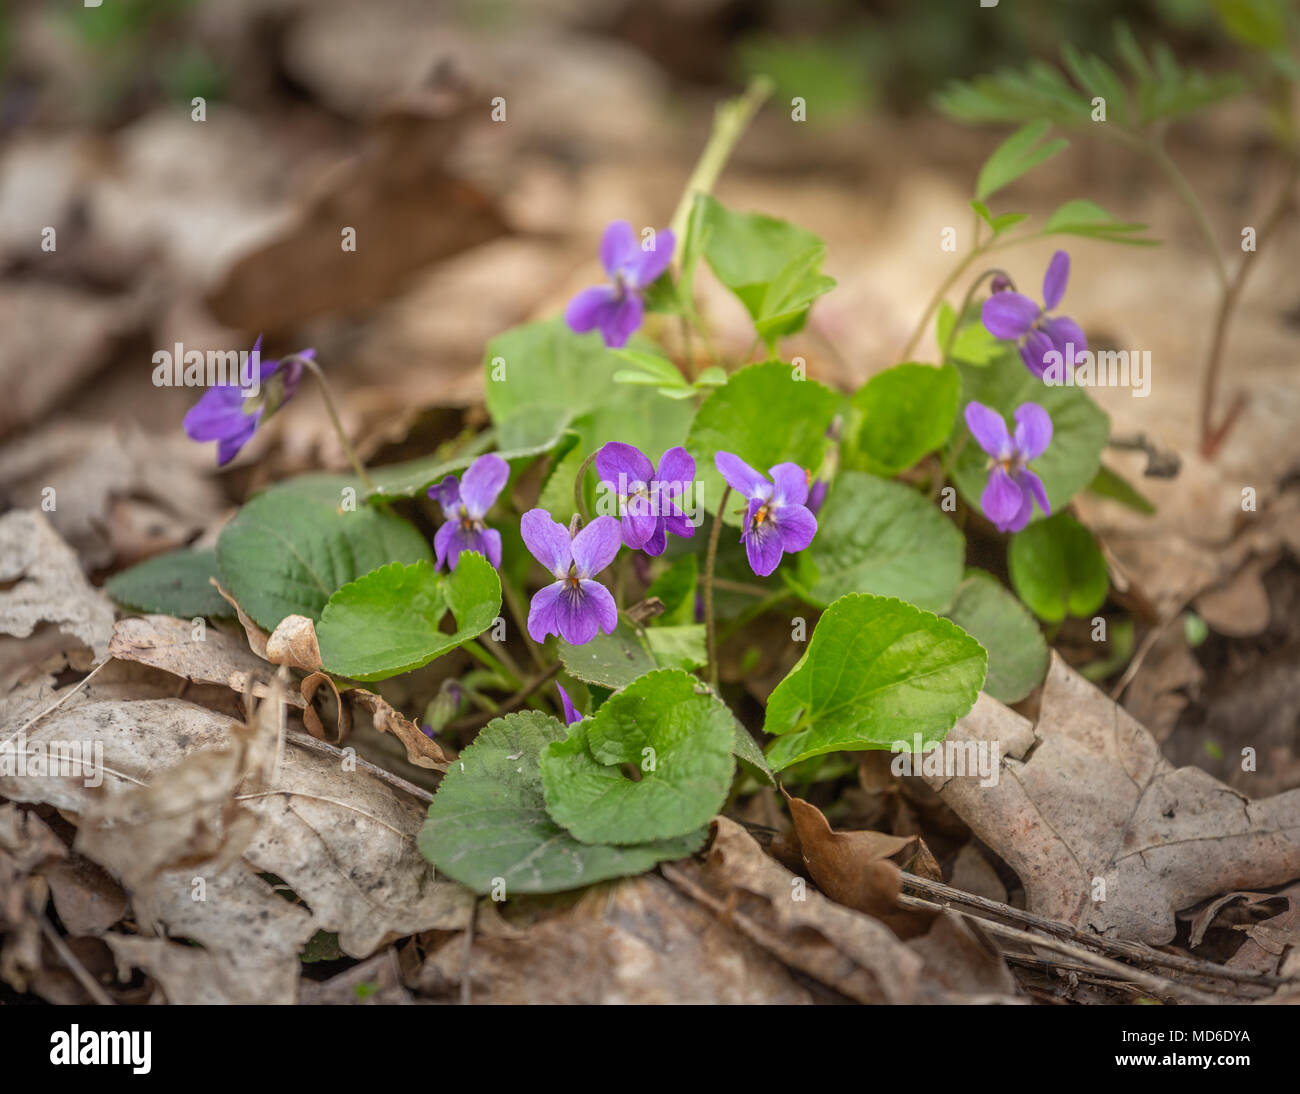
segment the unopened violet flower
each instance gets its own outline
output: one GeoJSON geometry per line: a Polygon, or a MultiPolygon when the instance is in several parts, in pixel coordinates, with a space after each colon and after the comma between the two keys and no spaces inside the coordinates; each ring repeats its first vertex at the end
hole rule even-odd
{"type": "Polygon", "coordinates": [[[599,329],[607,346],[617,348],[624,346],[630,336],[641,325],[644,309],[642,294],[669,266],[675,246],[675,235],[669,228],[657,232],[652,249],[644,250],[631,223],[618,219],[607,226],[600,247],[600,260],[610,278],[611,284],[588,287],[574,296],[566,308],[565,321],[572,330],[579,333],[599,329]]]}
{"type": "Polygon", "coordinates": [[[439,502],[447,519],[434,536],[435,568],[440,569],[446,559],[449,569],[455,570],[461,551],[480,552],[496,569],[501,566],[502,542],[499,531],[485,527],[484,519],[509,478],[509,465],[502,457],[491,453],[475,458],[458,483],[454,476],[448,475],[442,482],[428,490],[429,497],[439,502]]]}
{"type": "Polygon", "coordinates": [[[592,579],[613,561],[621,545],[620,523],[611,516],[599,516],[571,538],[569,529],[554,520],[546,510],[536,507],[521,517],[521,535],[527,548],[556,580],[535,593],[530,606],[527,630],[534,641],[541,642],[547,635],[555,634],[574,646],[584,645],[599,632],[611,634],[617,625],[617,605],[606,586],[592,579]]]}
{"type": "Polygon", "coordinates": [[[816,515],[824,503],[829,487],[829,482],[820,479],[811,483],[806,505],[810,512],[816,515]]]}
{"type": "Polygon", "coordinates": [[[1052,512],[1042,480],[1026,466],[1047,449],[1053,434],[1053,426],[1048,412],[1035,403],[1023,403],[1014,412],[1016,423],[1014,435],[1010,435],[1002,415],[995,410],[977,402],[971,402],[965,408],[965,420],[973,436],[990,458],[990,476],[981,497],[981,506],[987,518],[1002,532],[1017,532],[1026,527],[1032,515],[1035,500],[1046,516],[1052,512]]]}
{"type": "MultiPolygon", "coordinates": [[[[303,367],[301,362],[291,358],[282,369],[280,360],[261,359],[262,338],[260,334],[249,354],[255,362],[258,377],[256,385],[220,384],[208,388],[183,419],[184,431],[193,439],[201,442],[218,441],[218,466],[223,466],[231,461],[251,438],[260,424],[267,420],[294,395],[299,384],[303,367]]],[[[315,351],[307,349],[293,356],[312,359],[315,351]]]]}
{"type": "Polygon", "coordinates": [[[572,702],[570,697],[564,687],[557,682],[556,687],[560,695],[563,708],[564,716],[566,725],[572,725],[581,720],[583,716],[576,708],[572,702]]]}
{"type": "Polygon", "coordinates": [[[670,448],[662,455],[657,473],[650,459],[634,446],[621,442],[608,442],[597,452],[595,462],[602,486],[616,498],[621,522],[623,542],[632,550],[644,550],[647,555],[660,556],[666,548],[668,530],[684,538],[692,538],[695,529],[677,502],[695,478],[695,461],[681,446],[670,448]]]}
{"type": "Polygon", "coordinates": [[[997,338],[1018,342],[1020,355],[1026,366],[1035,376],[1042,377],[1048,365],[1045,355],[1054,350],[1060,353],[1064,362],[1071,359],[1066,347],[1072,346],[1075,357],[1087,350],[1087,341],[1082,329],[1069,317],[1047,315],[1061,302],[1069,278],[1070,260],[1067,252],[1058,249],[1051,259],[1043,280],[1043,306],[1023,294],[1008,290],[994,292],[985,302],[982,309],[982,321],[987,330],[997,338]]]}
{"type": "Polygon", "coordinates": [[[719,451],[715,456],[715,465],[730,487],[749,499],[742,538],[749,563],[756,576],[767,576],[775,570],[785,552],[798,552],[810,544],[817,531],[817,520],[805,504],[808,498],[808,475],[799,465],[791,462],[782,463],[769,468],[770,481],[734,454],[719,451]]]}

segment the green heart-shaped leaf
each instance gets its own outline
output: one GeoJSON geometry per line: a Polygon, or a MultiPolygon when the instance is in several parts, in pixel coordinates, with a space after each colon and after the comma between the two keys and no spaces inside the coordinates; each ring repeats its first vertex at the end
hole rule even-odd
{"type": "Polygon", "coordinates": [[[686,835],[708,822],[725,801],[734,771],[733,749],[736,745],[736,722],[729,709],[694,677],[682,671],[662,670],[644,675],[604,702],[594,716],[574,724],[567,740],[549,745],[540,762],[547,809],[552,818],[583,842],[631,844],[686,835]],[[621,767],[626,764],[635,768],[640,780],[627,776],[621,767]]]}
{"type": "Polygon", "coordinates": [[[951,622],[895,599],[853,594],[835,601],[819,620],[806,653],[769,697],[765,730],[779,736],[766,750],[770,765],[777,771],[810,757],[833,751],[889,748],[896,742],[910,742],[917,733],[925,742],[941,740],[974,703],[985,676],[986,654],[977,641],[951,622]]]}
{"type": "Polygon", "coordinates": [[[455,570],[446,576],[438,574],[427,560],[407,566],[395,563],[375,570],[338,589],[326,604],[316,629],[323,663],[328,671],[360,681],[375,681],[418,668],[488,629],[501,612],[501,590],[498,575],[488,560],[478,553],[461,553],[455,570]],[[443,633],[440,622],[450,609],[457,625],[453,634],[443,633]]]}
{"type": "Polygon", "coordinates": [[[703,827],[672,839],[626,846],[578,842],[546,813],[538,755],[551,744],[564,741],[566,730],[556,719],[537,711],[510,714],[489,723],[451,766],[434,797],[417,841],[421,852],[443,873],[481,894],[547,893],[569,890],[611,878],[639,874],[661,861],[686,857],[700,848],[708,831],[703,827]]]}

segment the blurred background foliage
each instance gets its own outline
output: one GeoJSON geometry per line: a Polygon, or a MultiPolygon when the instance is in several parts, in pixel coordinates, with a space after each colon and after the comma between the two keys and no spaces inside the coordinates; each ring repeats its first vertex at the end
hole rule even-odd
{"type": "MultiPolygon", "coordinates": [[[[626,39],[684,82],[704,85],[734,83],[761,71],[776,80],[778,97],[798,94],[819,103],[813,122],[832,123],[871,107],[904,113],[926,108],[934,93],[950,82],[1056,55],[1065,43],[1117,63],[1112,26],[1123,19],[1140,41],[1160,40],[1190,64],[1229,65],[1225,42],[1268,52],[1282,65],[1297,65],[1285,44],[1296,33],[1297,11],[1293,0],[1079,0],[1014,5],[1013,19],[970,0],[685,0],[551,4],[534,0],[456,0],[436,6],[455,19],[483,30],[507,24],[525,9],[533,16],[550,5],[572,25],[626,39]]],[[[66,3],[62,15],[90,76],[79,104],[83,120],[122,122],[151,100],[237,97],[248,58],[231,56],[210,16],[227,6],[226,0],[104,0],[97,9],[66,3]]],[[[20,0],[0,10],[0,71],[11,125],[33,78],[24,58],[15,54],[12,25],[20,0]]],[[[254,8],[252,13],[274,36],[276,11],[254,8]]]]}

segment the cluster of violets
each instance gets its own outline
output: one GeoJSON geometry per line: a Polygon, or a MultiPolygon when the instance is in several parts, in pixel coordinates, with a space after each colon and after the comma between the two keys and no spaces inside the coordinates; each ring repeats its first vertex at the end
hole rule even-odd
{"type": "MultiPolygon", "coordinates": [[[[1046,516],[1052,512],[1042,480],[1026,466],[1045,452],[1052,438],[1053,426],[1048,412],[1037,403],[1025,402],[1013,412],[1017,427],[1011,434],[1000,412],[973,401],[965,409],[964,418],[973,437],[989,457],[989,477],[981,497],[981,506],[987,518],[1001,532],[1017,532],[1028,526],[1036,502],[1046,516]]],[[[1027,369],[1041,381],[1048,366],[1048,354],[1056,352],[1064,362],[1087,350],[1087,340],[1080,326],[1068,316],[1051,314],[1063,298],[1069,277],[1070,259],[1067,251],[1057,250],[1049,262],[1042,285],[1043,304],[1013,290],[1001,275],[994,282],[992,295],[984,302],[981,318],[986,329],[997,338],[1014,342],[1027,369]]]]}
{"type": "MultiPolygon", "coordinates": [[[[665,451],[657,467],[633,445],[613,441],[600,448],[595,460],[602,487],[616,499],[619,517],[599,516],[584,526],[565,527],[540,507],[523,514],[520,531],[526,547],[555,579],[532,598],[527,629],[537,642],[554,633],[576,646],[615,629],[618,611],[612,594],[595,577],[612,563],[622,546],[656,557],[666,550],[668,532],[688,539],[695,531],[679,501],[695,480],[695,460],[680,446],[665,451]]],[[[826,482],[810,485],[808,472],[794,463],[777,464],[765,476],[732,453],[718,452],[714,463],[729,487],[747,500],[741,540],[755,575],[770,576],[785,555],[807,548],[818,530],[815,512],[825,495],[826,482]]],[[[1028,525],[1035,505],[1051,514],[1042,480],[1027,466],[1049,446],[1054,428],[1046,410],[1031,401],[1016,408],[1014,433],[996,410],[972,401],[963,414],[973,437],[989,457],[989,477],[980,501],[986,517],[1002,532],[1016,532],[1028,525]]],[[[600,258],[611,283],[585,288],[570,301],[564,318],[574,332],[599,330],[607,346],[622,347],[643,322],[645,292],[668,268],[676,243],[671,229],[655,233],[653,246],[644,249],[629,221],[610,223],[600,244],[600,258]]],[[[260,394],[251,399],[238,384],[210,387],[184,418],[184,429],[195,441],[217,441],[219,467],[232,460],[260,426],[296,393],[310,348],[287,360],[260,360],[261,336],[252,348],[259,361],[260,394]]],[[[1065,294],[1070,262],[1067,252],[1056,251],[1045,273],[1041,305],[998,279],[982,311],[983,324],[995,337],[1015,342],[1027,369],[1041,379],[1049,351],[1086,350],[1083,330],[1069,317],[1051,314],[1065,294]]],[[[479,552],[499,569],[503,550],[500,532],[485,525],[486,516],[509,479],[509,465],[491,453],[475,460],[459,480],[452,474],[427,492],[441,507],[445,520],[434,537],[436,565],[454,569],[462,552],[479,552]]]]}
{"type": "MultiPolygon", "coordinates": [[[[555,634],[574,646],[587,643],[599,633],[611,634],[617,625],[617,605],[609,589],[595,578],[612,563],[623,546],[656,557],[665,551],[668,533],[689,539],[696,531],[680,504],[695,482],[696,461],[680,446],[667,450],[656,467],[637,447],[620,442],[609,442],[596,453],[595,462],[602,490],[615,501],[619,516],[601,515],[582,526],[576,518],[569,527],[555,520],[547,510],[535,507],[522,515],[519,532],[527,549],[554,579],[532,596],[527,627],[535,642],[555,634]]],[[[777,464],[766,477],[732,453],[720,452],[714,463],[730,487],[747,500],[742,538],[750,566],[759,577],[772,574],[786,553],[804,550],[816,535],[817,521],[809,502],[809,474],[795,463],[777,464]]],[[[445,521],[435,535],[436,566],[454,569],[461,553],[475,550],[500,567],[501,533],[484,525],[485,517],[508,479],[509,467],[501,457],[491,454],[476,458],[459,481],[450,475],[427,492],[442,508],[445,521]]]]}
{"type": "MultiPolygon", "coordinates": [[[[984,513],[1000,532],[1018,532],[1028,525],[1035,503],[1050,516],[1050,507],[1043,483],[1026,465],[1044,453],[1053,433],[1049,414],[1037,403],[1024,403],[1014,411],[1017,427],[1013,436],[999,413],[975,401],[966,406],[965,417],[972,434],[989,457],[989,478],[980,500],[984,513]]],[[[667,270],[676,243],[672,231],[655,232],[653,248],[643,249],[630,222],[619,220],[608,225],[600,246],[600,258],[611,283],[589,287],[574,295],[565,312],[566,322],[576,333],[599,330],[607,346],[622,348],[644,319],[643,292],[667,270]]],[[[981,313],[984,325],[995,337],[1016,343],[1025,366],[1041,380],[1047,366],[1047,354],[1055,349],[1067,361],[1071,344],[1077,354],[1088,348],[1081,326],[1067,316],[1051,314],[1063,298],[1069,277],[1069,253],[1058,249],[1050,261],[1044,277],[1042,305],[1015,290],[999,275],[981,313]]],[[[720,453],[718,466],[731,487],[748,498],[746,546],[754,572],[765,575],[773,571],[783,552],[801,550],[812,538],[797,511],[807,512],[807,482],[801,469],[772,468],[773,482],[768,482],[733,456],[720,453]],[[783,521],[779,515],[783,507],[790,507],[783,521]]],[[[628,546],[644,546],[629,539],[628,546]]]]}

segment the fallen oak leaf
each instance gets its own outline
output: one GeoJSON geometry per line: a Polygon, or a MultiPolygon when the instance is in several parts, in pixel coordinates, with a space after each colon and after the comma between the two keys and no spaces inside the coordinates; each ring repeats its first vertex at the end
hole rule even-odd
{"type": "Polygon", "coordinates": [[[1283,884],[1300,874],[1300,789],[1252,801],[1197,768],[1174,768],[1142,725],[1054,655],[1044,684],[1037,723],[1032,723],[982,693],[972,711],[955,725],[945,744],[971,749],[996,742],[1001,755],[996,784],[981,787],[980,776],[923,775],[949,806],[1014,870],[1026,887],[1029,911],[1104,935],[1163,946],[1176,935],[1175,913],[1225,891],[1283,884]]]}
{"type": "Polygon", "coordinates": [[[660,864],[661,873],[690,896],[716,911],[723,923],[739,931],[786,964],[846,997],[865,1003],[971,1002],[976,1001],[1017,1002],[1010,974],[999,958],[990,964],[985,956],[963,976],[966,985],[982,974],[982,988],[976,997],[948,989],[915,946],[919,939],[904,943],[876,918],[847,908],[814,891],[799,892],[800,879],[767,854],[741,826],[721,815],[713,821],[713,840],[702,862],[691,860],[660,864]]]}

